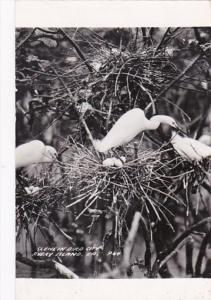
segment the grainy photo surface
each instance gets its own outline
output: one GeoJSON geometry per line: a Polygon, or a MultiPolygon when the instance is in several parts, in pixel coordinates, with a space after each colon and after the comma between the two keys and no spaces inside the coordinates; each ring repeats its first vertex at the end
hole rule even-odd
{"type": "Polygon", "coordinates": [[[211,86],[211,28],[172,28],[16,28],[16,245],[16,277],[21,278],[102,278],[211,278],[211,204],[210,200],[211,114],[210,90],[211,86]]]}

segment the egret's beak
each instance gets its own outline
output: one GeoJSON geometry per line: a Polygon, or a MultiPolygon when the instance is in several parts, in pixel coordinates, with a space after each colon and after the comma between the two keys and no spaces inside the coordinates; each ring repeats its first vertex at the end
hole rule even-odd
{"type": "Polygon", "coordinates": [[[177,125],[177,126],[176,130],[186,135],[187,135],[187,131],[186,133],[181,127],[177,125]]]}
{"type": "Polygon", "coordinates": [[[57,160],[58,156],[58,154],[54,154],[53,157],[54,160],[57,160]]]}

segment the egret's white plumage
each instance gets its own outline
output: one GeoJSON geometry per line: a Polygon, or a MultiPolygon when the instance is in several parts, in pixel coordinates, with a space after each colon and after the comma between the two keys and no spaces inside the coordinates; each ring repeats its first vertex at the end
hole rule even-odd
{"type": "Polygon", "coordinates": [[[45,152],[44,152],[42,157],[41,162],[52,162],[52,160],[56,159],[58,155],[58,154],[55,148],[51,146],[47,145],[45,147],[45,152]]]}
{"type": "Polygon", "coordinates": [[[174,133],[173,132],[171,142],[174,148],[178,153],[180,156],[192,161],[200,161],[204,158],[206,158],[211,157],[211,147],[206,145],[201,142],[191,138],[179,136],[181,135],[174,133]]]}
{"type": "Polygon", "coordinates": [[[201,136],[198,140],[203,143],[209,146],[211,146],[211,136],[207,134],[205,134],[201,136]]]}
{"type": "Polygon", "coordinates": [[[15,151],[16,169],[21,168],[25,168],[25,171],[29,177],[33,177],[38,176],[43,168],[44,163],[49,163],[56,159],[57,155],[57,151],[53,147],[44,145],[44,143],[38,140],[35,140],[21,145],[17,147],[15,151]]]}
{"type": "Polygon", "coordinates": [[[40,162],[45,152],[45,147],[44,143],[38,140],[34,140],[34,141],[29,142],[21,145],[16,148],[15,153],[15,163],[16,169],[20,168],[21,167],[26,167],[32,164],[35,164],[40,162]]]}
{"type": "Polygon", "coordinates": [[[100,141],[95,139],[94,144],[95,149],[100,152],[106,152],[112,148],[120,146],[125,144],[129,142],[136,136],[141,132],[147,130],[154,130],[158,128],[161,123],[167,124],[175,128],[179,127],[178,126],[175,120],[168,116],[163,115],[159,115],[153,116],[150,120],[146,118],[143,110],[138,108],[133,108],[135,109],[130,110],[121,116],[114,125],[104,138],[100,141]]]}

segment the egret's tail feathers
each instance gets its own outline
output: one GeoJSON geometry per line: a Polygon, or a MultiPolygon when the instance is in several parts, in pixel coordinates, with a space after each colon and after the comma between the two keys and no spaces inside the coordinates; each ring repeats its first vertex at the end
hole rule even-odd
{"type": "Polygon", "coordinates": [[[98,140],[94,140],[94,145],[95,149],[99,152],[106,152],[107,150],[104,143],[102,142],[104,141],[98,140]]]}

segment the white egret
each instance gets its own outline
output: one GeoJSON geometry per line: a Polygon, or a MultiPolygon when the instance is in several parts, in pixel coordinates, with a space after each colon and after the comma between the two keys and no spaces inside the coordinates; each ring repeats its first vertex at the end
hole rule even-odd
{"type": "Polygon", "coordinates": [[[201,136],[198,140],[203,143],[209,146],[211,146],[211,136],[207,134],[205,134],[201,136]]]}
{"type": "Polygon", "coordinates": [[[175,120],[171,117],[164,115],[158,115],[154,116],[149,119],[147,119],[145,115],[143,110],[138,108],[133,108],[135,109],[130,110],[121,116],[107,134],[102,140],[94,140],[94,146],[97,151],[102,152],[106,152],[112,148],[120,146],[125,144],[129,142],[136,136],[141,132],[147,130],[154,130],[158,128],[161,123],[167,124],[175,128],[179,128],[175,120]]]}
{"type": "Polygon", "coordinates": [[[192,161],[200,161],[205,158],[211,157],[211,147],[201,142],[191,138],[187,137],[183,137],[178,134],[174,132],[172,135],[171,144],[172,142],[173,147],[178,153],[180,156],[192,161]]]}
{"type": "Polygon", "coordinates": [[[21,168],[23,167],[29,176],[35,176],[35,173],[39,173],[41,171],[42,167],[42,163],[49,163],[56,159],[57,155],[57,151],[53,147],[44,145],[44,143],[38,140],[35,140],[21,145],[17,147],[15,151],[16,169],[21,168]],[[38,164],[40,165],[40,169],[39,171],[37,170],[38,164]]]}

